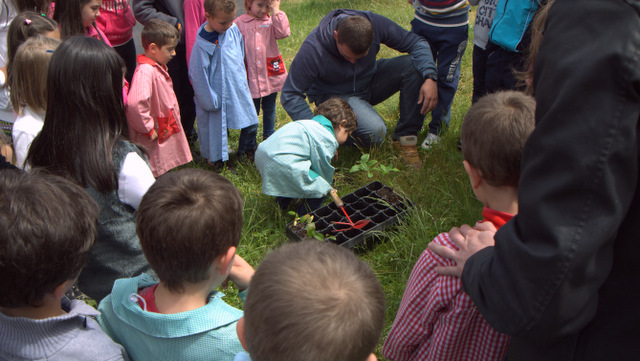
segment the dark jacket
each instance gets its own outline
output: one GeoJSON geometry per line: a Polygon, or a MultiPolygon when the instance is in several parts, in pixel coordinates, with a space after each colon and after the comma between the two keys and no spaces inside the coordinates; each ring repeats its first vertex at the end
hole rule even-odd
{"type": "Polygon", "coordinates": [[[157,19],[165,21],[176,27],[178,23],[181,24],[180,43],[184,43],[184,17],[183,0],[132,0],[132,10],[137,21],[144,24],[151,19],[157,19]]]}
{"type": "Polygon", "coordinates": [[[436,69],[428,42],[415,34],[407,31],[386,17],[367,11],[359,11],[347,9],[333,10],[323,18],[315,29],[306,38],[291,64],[288,76],[282,89],[281,102],[283,106],[293,120],[313,118],[313,114],[305,100],[305,93],[312,102],[318,97],[325,95],[347,95],[364,91],[372,80],[376,70],[376,56],[380,49],[380,43],[398,51],[410,54],[414,65],[424,78],[430,74],[436,74],[436,69]],[[372,23],[374,35],[368,54],[353,64],[346,60],[338,51],[334,37],[334,32],[338,23],[342,18],[355,15],[365,17],[372,23]]]}
{"type": "Polygon", "coordinates": [[[640,219],[640,127],[640,0],[584,0],[577,6],[573,0],[557,0],[551,9],[541,48],[534,69],[534,84],[537,103],[536,117],[537,125],[525,148],[519,192],[519,214],[499,230],[495,237],[496,246],[483,249],[466,262],[462,279],[464,287],[488,322],[499,331],[513,335],[506,360],[581,360],[637,360],[640,356],[640,237],[638,232],[640,219]]]}

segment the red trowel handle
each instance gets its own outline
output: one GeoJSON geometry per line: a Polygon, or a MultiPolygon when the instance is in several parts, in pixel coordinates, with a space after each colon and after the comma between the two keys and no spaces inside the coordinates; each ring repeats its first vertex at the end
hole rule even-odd
{"type": "Polygon", "coordinates": [[[333,201],[336,205],[338,207],[343,207],[344,205],[344,204],[337,194],[337,190],[336,189],[332,189],[329,193],[333,201]]]}

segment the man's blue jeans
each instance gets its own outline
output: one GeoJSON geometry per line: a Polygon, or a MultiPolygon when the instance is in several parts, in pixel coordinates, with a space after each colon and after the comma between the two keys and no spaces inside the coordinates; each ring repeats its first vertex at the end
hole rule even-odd
{"type": "Polygon", "coordinates": [[[399,110],[400,116],[393,136],[394,140],[406,135],[417,135],[423,125],[424,117],[420,112],[420,107],[417,103],[419,92],[423,82],[422,76],[415,68],[409,56],[405,55],[389,59],[378,59],[376,72],[368,88],[359,93],[343,95],[329,95],[313,100],[317,106],[331,96],[339,96],[348,102],[357,116],[358,127],[346,144],[355,143],[364,146],[383,143],[387,129],[385,122],[376,111],[373,106],[383,102],[400,90],[399,110]]]}
{"type": "Polygon", "coordinates": [[[432,112],[432,120],[429,125],[429,132],[435,134],[439,134],[449,126],[451,114],[451,108],[458,85],[460,75],[461,63],[466,47],[468,38],[468,25],[453,27],[439,27],[430,25],[414,18],[411,22],[413,32],[422,37],[428,41],[434,58],[436,60],[438,76],[437,84],[438,92],[438,103],[436,107],[432,112]]]}

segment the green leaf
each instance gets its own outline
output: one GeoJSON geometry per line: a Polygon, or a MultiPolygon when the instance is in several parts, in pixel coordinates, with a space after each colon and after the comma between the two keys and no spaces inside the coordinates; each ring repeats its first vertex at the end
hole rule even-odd
{"type": "Polygon", "coordinates": [[[370,157],[370,154],[363,154],[361,157],[362,164],[363,163],[369,162],[368,161],[370,157]]]}
{"type": "Polygon", "coordinates": [[[356,165],[358,164],[354,165],[353,165],[350,170],[350,173],[352,173],[356,172],[360,170],[360,165],[356,165]]]}

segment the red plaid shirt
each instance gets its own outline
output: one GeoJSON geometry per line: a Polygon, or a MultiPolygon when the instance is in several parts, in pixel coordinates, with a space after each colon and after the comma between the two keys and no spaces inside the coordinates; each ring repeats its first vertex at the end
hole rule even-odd
{"type": "MultiPolygon", "coordinates": [[[[383,354],[389,359],[395,361],[415,360],[478,361],[502,360],[508,347],[509,337],[496,331],[487,323],[469,297],[463,290],[460,278],[440,275],[435,271],[435,267],[441,265],[454,265],[453,261],[442,258],[427,249],[423,252],[412,271],[398,312],[389,335],[384,343],[383,354]]],[[[508,221],[513,215],[495,211],[485,207],[483,211],[484,221],[490,221],[498,228],[508,221]]],[[[449,237],[448,233],[441,233],[432,241],[456,249],[449,237]]]]}

